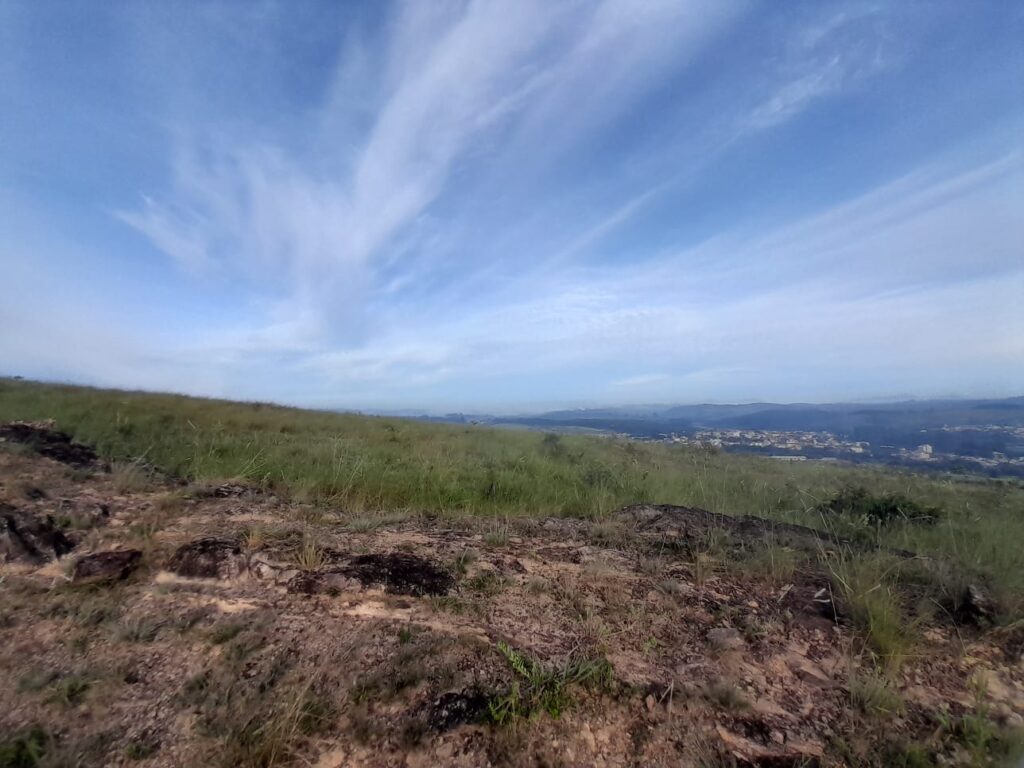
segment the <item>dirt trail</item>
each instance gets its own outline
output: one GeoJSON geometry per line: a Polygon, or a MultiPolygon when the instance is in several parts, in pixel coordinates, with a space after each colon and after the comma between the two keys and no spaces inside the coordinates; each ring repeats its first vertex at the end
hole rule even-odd
{"type": "MultiPolygon", "coordinates": [[[[76,755],[87,765],[264,765],[289,763],[324,766],[548,765],[552,766],[887,765],[913,743],[953,764],[969,764],[955,724],[982,713],[997,726],[1020,726],[1024,712],[1024,667],[1012,629],[986,635],[945,624],[924,627],[915,652],[865,706],[877,677],[860,652],[862,640],[852,627],[827,619],[813,597],[827,582],[809,561],[780,580],[684,545],[719,527],[754,541],[765,533],[761,522],[684,508],[645,506],[628,507],[601,527],[574,520],[529,520],[498,530],[473,520],[437,524],[414,518],[385,524],[285,502],[236,484],[198,490],[158,484],[122,493],[97,463],[92,474],[69,470],[41,442],[40,457],[0,449],[0,508],[37,520],[53,519],[73,549],[49,564],[9,555],[0,576],[0,699],[0,748],[38,729],[36,741],[52,755],[76,755]],[[74,586],[72,564],[90,552],[142,552],[98,559],[133,566],[103,582],[74,586]]],[[[778,546],[804,550],[844,544],[801,527],[773,525],[778,546]]]]}

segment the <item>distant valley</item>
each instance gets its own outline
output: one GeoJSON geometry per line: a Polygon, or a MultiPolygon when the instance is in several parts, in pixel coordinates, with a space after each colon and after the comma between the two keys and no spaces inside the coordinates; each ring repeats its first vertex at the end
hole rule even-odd
{"type": "Polygon", "coordinates": [[[554,411],[533,415],[504,416],[455,414],[422,418],[434,421],[487,424],[567,433],[578,432],[622,436],[637,440],[703,445],[733,452],[753,453],[789,460],[869,462],[925,469],[983,474],[995,477],[1024,477],[1024,397],[970,400],[916,400],[887,403],[781,404],[771,403],[632,406],[554,411]]]}

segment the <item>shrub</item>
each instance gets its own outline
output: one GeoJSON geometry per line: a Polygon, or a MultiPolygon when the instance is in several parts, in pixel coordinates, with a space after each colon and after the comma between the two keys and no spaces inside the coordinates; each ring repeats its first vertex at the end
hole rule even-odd
{"type": "Polygon", "coordinates": [[[820,513],[844,515],[871,525],[886,525],[901,521],[933,524],[940,519],[942,512],[940,508],[927,506],[900,494],[873,495],[862,487],[847,486],[830,500],[819,505],[817,509],[820,513]]]}

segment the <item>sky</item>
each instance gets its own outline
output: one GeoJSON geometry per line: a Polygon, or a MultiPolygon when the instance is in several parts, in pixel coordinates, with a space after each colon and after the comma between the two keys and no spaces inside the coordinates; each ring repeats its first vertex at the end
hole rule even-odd
{"type": "Polygon", "coordinates": [[[1003,0],[904,2],[701,0],[505,0],[501,2],[206,2],[4,0],[0,2],[0,374],[332,408],[510,412],[609,404],[853,400],[908,396],[1004,396],[1024,394],[1024,6],[1003,0]]]}

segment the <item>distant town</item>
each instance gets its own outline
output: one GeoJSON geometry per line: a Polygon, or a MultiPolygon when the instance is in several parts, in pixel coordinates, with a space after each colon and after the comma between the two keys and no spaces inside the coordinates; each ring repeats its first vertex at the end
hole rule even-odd
{"type": "Polygon", "coordinates": [[[702,446],[727,451],[754,453],[785,461],[838,461],[895,465],[917,469],[1024,478],[1024,397],[974,400],[962,399],[918,400],[884,403],[782,404],[770,403],[630,406],[554,411],[535,415],[503,416],[452,414],[428,419],[442,421],[499,425],[557,432],[612,435],[638,440],[702,446]]]}
{"type": "MultiPolygon", "coordinates": [[[[873,445],[867,441],[846,439],[827,431],[786,431],[743,429],[705,429],[686,434],[663,434],[654,439],[663,442],[707,446],[726,450],[764,454],[776,459],[790,461],[817,460],[875,461],[890,464],[923,465],[933,468],[964,468],[991,474],[1024,475],[1024,457],[1008,455],[999,451],[993,451],[987,456],[983,456],[936,450],[932,444],[924,442],[912,448],[889,445],[873,445]]],[[[985,426],[943,427],[937,431],[966,434],[982,431],[1001,435],[1024,443],[1024,427],[985,426]]]]}

